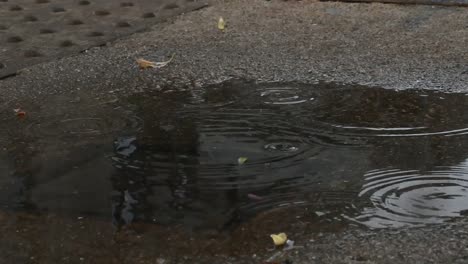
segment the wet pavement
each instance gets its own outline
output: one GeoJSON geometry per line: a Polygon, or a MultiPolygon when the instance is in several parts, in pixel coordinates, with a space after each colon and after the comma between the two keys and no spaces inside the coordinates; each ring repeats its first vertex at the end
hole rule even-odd
{"type": "MultiPolygon", "coordinates": [[[[465,0],[342,0],[340,1],[347,2],[370,2],[381,3],[400,4],[421,5],[433,5],[454,6],[468,6],[468,2],[465,0]]],[[[324,0],[322,1],[326,1],[328,0],[324,0]]]]}
{"type": "Polygon", "coordinates": [[[466,259],[466,165],[465,145],[467,136],[466,55],[462,44],[467,37],[463,9],[377,5],[261,1],[251,2],[233,1],[181,16],[150,31],[76,56],[30,67],[17,76],[2,80],[0,144],[0,222],[5,239],[0,240],[4,263],[254,263],[291,261],[295,263],[463,263],[466,259]],[[298,245],[292,250],[272,249],[271,233],[286,232],[298,245]],[[174,61],[162,69],[139,70],[135,62],[140,57],[160,62],[175,52],[174,61]],[[227,20],[227,31],[218,32],[215,21],[221,14],[227,20]],[[449,48],[439,50],[440,38],[446,39],[449,48]],[[298,23],[318,25],[298,27],[298,23]],[[373,20],[375,27],[364,26],[373,20]]]}
{"type": "MultiPolygon", "coordinates": [[[[468,94],[425,91],[398,91],[357,85],[278,83],[259,83],[237,80],[206,87],[174,90],[168,89],[120,97],[90,98],[84,93],[48,98],[47,107],[40,107],[40,102],[28,102],[27,117],[19,117],[12,113],[3,116],[2,178],[0,204],[5,213],[24,215],[27,224],[13,223],[27,229],[43,224],[35,221],[66,221],[71,226],[88,229],[96,225],[106,225],[107,236],[117,240],[122,236],[160,232],[169,238],[192,241],[188,234],[195,235],[201,244],[206,243],[220,251],[262,252],[270,243],[266,235],[279,229],[288,231],[301,239],[303,233],[311,235],[346,230],[348,225],[375,228],[419,226],[447,222],[466,215],[468,178],[465,150],[467,145],[468,117],[464,110],[468,105],[468,94]],[[212,245],[210,239],[225,240],[244,242],[252,249],[237,249],[228,242],[212,245]],[[245,162],[239,164],[239,157],[247,158],[245,162]],[[84,221],[91,226],[81,227],[84,221]]],[[[191,251],[194,246],[190,244],[182,251],[191,251]]]]}

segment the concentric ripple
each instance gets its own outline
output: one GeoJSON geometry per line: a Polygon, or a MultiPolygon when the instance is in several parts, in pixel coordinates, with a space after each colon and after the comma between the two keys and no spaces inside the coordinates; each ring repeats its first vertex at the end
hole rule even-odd
{"type": "Polygon", "coordinates": [[[460,217],[468,212],[468,164],[465,160],[460,166],[446,167],[441,167],[429,172],[424,172],[417,170],[403,170],[395,169],[379,170],[370,172],[365,175],[365,183],[360,194],[361,197],[369,198],[374,207],[368,207],[363,210],[360,215],[351,219],[372,228],[393,227],[410,226],[439,223],[444,222],[455,217],[460,217]]]}
{"type": "MultiPolygon", "coordinates": [[[[307,85],[301,84],[258,84],[251,82],[228,82],[200,89],[166,92],[139,97],[132,100],[137,109],[135,113],[144,125],[141,132],[117,140],[113,162],[120,178],[128,179],[134,191],[129,193],[138,201],[148,203],[147,208],[157,208],[169,218],[177,218],[180,209],[196,221],[208,217],[230,218],[226,214],[235,210],[251,214],[275,207],[304,205],[313,206],[327,212],[327,207],[348,208],[353,212],[364,205],[367,211],[353,220],[364,223],[379,223],[375,226],[431,223],[453,216],[441,209],[439,214],[430,215],[433,209],[443,205],[443,200],[461,199],[463,180],[450,174],[394,172],[395,177],[375,172],[366,175],[366,184],[358,199],[359,182],[366,169],[374,163],[397,167],[408,160],[404,154],[411,156],[427,149],[432,138],[438,138],[434,150],[451,160],[455,156],[445,149],[452,145],[468,131],[468,117],[462,109],[467,103],[467,96],[426,92],[401,92],[359,86],[347,87],[330,84],[307,85]],[[329,193],[335,196],[322,196],[319,202],[315,195],[320,193],[329,193]],[[408,203],[400,199],[414,199],[421,202],[408,203]],[[391,224],[376,222],[373,218],[384,219],[391,224]],[[397,157],[393,153],[400,150],[408,150],[397,157]],[[430,199],[435,205],[423,207],[430,199]],[[419,193],[423,198],[415,198],[419,193]],[[246,162],[239,163],[240,158],[246,162]]],[[[414,158],[414,167],[419,168],[428,162],[414,158]]]]}
{"type": "Polygon", "coordinates": [[[299,87],[289,87],[277,87],[267,88],[260,92],[260,96],[262,97],[265,104],[282,105],[287,105],[300,104],[305,103],[309,101],[314,101],[312,100],[316,99],[309,94],[311,93],[306,90],[299,87]]]}
{"type": "Polygon", "coordinates": [[[443,222],[468,212],[466,189],[468,165],[462,161],[467,160],[468,138],[468,96],[422,91],[396,91],[352,85],[348,86],[334,84],[260,83],[240,81],[229,81],[221,84],[179,90],[169,87],[156,91],[152,90],[130,96],[88,94],[79,92],[16,105],[7,105],[6,109],[26,108],[27,116],[21,119],[12,112],[2,114],[4,125],[0,132],[5,157],[17,157],[5,163],[6,175],[21,175],[19,183],[16,193],[0,196],[0,203],[7,205],[22,199],[39,208],[87,212],[112,212],[116,223],[127,224],[138,219],[188,225],[216,225],[206,220],[222,223],[272,209],[309,208],[312,220],[335,221],[335,217],[345,215],[354,221],[373,227],[392,227],[443,222]],[[83,201],[91,188],[97,196],[83,201]],[[368,171],[371,168],[396,168],[387,170],[368,171]],[[113,205],[107,205],[110,189],[113,205]]]}
{"type": "MultiPolygon", "coordinates": [[[[278,180],[297,177],[287,175],[286,170],[291,167],[298,166],[306,159],[317,153],[322,147],[312,145],[307,139],[302,137],[301,132],[286,121],[280,114],[264,110],[259,114],[260,109],[256,111],[240,109],[226,108],[221,111],[212,112],[203,110],[183,117],[170,126],[171,130],[164,129],[168,126],[156,128],[151,134],[156,136],[149,136],[141,138],[136,144],[139,151],[146,161],[142,160],[138,170],[157,172],[159,178],[170,177],[176,167],[191,171],[191,177],[196,177],[198,182],[204,181],[198,188],[206,190],[235,189],[252,189],[271,186],[278,180]],[[238,164],[238,157],[244,157],[248,160],[243,164],[238,164]]],[[[125,155],[119,155],[114,159],[120,163],[137,162],[138,155],[129,157],[125,155]]]]}
{"type": "MultiPolygon", "coordinates": [[[[343,89],[337,88],[320,91],[315,104],[311,108],[307,109],[312,116],[312,121],[318,133],[330,134],[335,137],[359,137],[363,138],[382,137],[417,137],[440,136],[456,136],[468,134],[468,115],[462,109],[468,106],[468,97],[457,94],[445,94],[434,92],[406,91],[399,91],[361,87],[343,89]]],[[[302,114],[307,113],[302,110],[302,114]]]]}

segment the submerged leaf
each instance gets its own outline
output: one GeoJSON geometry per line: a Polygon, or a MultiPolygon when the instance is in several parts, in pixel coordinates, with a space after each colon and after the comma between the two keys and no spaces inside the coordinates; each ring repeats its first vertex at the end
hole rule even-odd
{"type": "Polygon", "coordinates": [[[272,238],[275,245],[276,246],[280,246],[285,244],[287,240],[287,235],[284,233],[280,233],[278,234],[271,234],[270,237],[272,238]]]}
{"type": "Polygon", "coordinates": [[[239,165],[243,165],[248,159],[247,157],[239,157],[238,159],[238,163],[239,165]]]}

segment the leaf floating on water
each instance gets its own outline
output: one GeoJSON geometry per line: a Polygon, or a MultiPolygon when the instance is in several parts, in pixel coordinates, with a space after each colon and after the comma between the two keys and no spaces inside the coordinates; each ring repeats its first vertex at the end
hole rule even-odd
{"type": "Polygon", "coordinates": [[[219,30],[224,30],[225,28],[225,22],[223,18],[221,16],[218,21],[218,25],[217,25],[219,30]]]}
{"type": "Polygon", "coordinates": [[[243,165],[248,159],[247,157],[239,157],[238,159],[238,163],[239,165],[243,165]]]}
{"type": "Polygon", "coordinates": [[[287,240],[287,235],[284,233],[280,233],[278,234],[271,234],[270,236],[272,239],[275,245],[276,246],[280,246],[285,244],[287,240]]]}
{"type": "Polygon", "coordinates": [[[154,68],[162,68],[166,66],[173,60],[174,56],[174,53],[169,60],[161,62],[155,62],[146,60],[141,58],[139,59],[137,59],[137,63],[141,69],[154,68]]]}
{"type": "Polygon", "coordinates": [[[316,211],[315,214],[319,217],[320,217],[326,214],[326,213],[318,211],[316,211]]]}

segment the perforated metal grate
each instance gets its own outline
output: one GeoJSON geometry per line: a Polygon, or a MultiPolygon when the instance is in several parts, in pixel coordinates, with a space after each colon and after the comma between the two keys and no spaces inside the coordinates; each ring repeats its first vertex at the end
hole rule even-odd
{"type": "Polygon", "coordinates": [[[115,39],[144,29],[151,25],[175,15],[201,8],[207,4],[194,0],[59,0],[0,0],[0,78],[14,74],[20,69],[27,66],[73,54],[94,46],[98,46],[115,39]]]}

